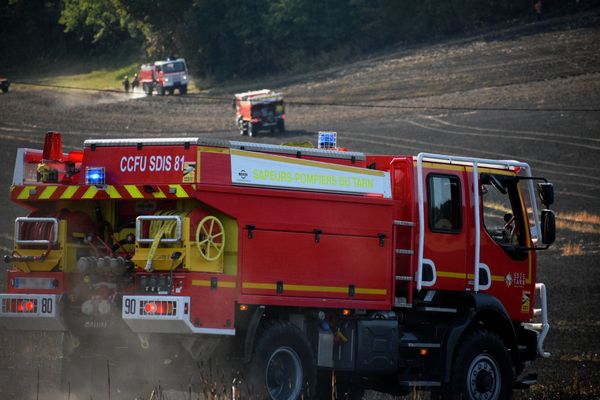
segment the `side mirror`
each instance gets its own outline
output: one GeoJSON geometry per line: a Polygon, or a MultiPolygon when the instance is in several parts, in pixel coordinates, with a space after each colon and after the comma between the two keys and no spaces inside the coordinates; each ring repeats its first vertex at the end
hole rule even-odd
{"type": "Polygon", "coordinates": [[[538,194],[542,203],[548,207],[554,203],[554,193],[553,184],[548,182],[542,182],[537,184],[538,194]]]}
{"type": "Polygon", "coordinates": [[[547,209],[542,211],[541,218],[542,243],[549,246],[555,241],[556,235],[556,230],[555,215],[552,210],[547,209]]]}

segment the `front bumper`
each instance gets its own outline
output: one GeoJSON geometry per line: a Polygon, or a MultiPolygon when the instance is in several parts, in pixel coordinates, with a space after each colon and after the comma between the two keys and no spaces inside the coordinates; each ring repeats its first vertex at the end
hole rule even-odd
{"type": "Polygon", "coordinates": [[[0,326],[9,330],[52,331],[65,331],[67,330],[62,313],[63,306],[62,301],[62,295],[58,294],[0,294],[0,326]]]}

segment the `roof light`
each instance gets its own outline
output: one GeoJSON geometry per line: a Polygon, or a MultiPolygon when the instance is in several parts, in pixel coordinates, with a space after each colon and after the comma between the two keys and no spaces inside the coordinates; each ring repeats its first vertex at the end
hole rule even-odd
{"type": "Polygon", "coordinates": [[[86,167],[86,185],[105,185],[105,171],[104,167],[86,167]]]}

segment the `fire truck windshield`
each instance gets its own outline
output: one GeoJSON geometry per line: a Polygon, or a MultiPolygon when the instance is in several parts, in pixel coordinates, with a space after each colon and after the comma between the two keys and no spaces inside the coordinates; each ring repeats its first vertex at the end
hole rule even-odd
{"type": "Polygon", "coordinates": [[[182,62],[171,62],[163,65],[163,72],[166,73],[171,73],[184,72],[185,70],[185,64],[182,62]]]}

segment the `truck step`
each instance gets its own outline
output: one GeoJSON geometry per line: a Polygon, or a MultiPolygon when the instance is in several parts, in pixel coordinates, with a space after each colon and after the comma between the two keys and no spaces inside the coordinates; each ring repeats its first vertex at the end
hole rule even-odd
{"type": "Polygon", "coordinates": [[[404,308],[412,308],[412,304],[408,303],[406,297],[395,297],[395,301],[394,305],[395,307],[404,308]]]}
{"type": "Polygon", "coordinates": [[[394,225],[401,226],[406,226],[411,227],[415,226],[415,223],[411,221],[395,220],[394,221],[394,225]]]}
{"type": "Polygon", "coordinates": [[[414,251],[410,249],[396,249],[396,254],[403,255],[413,255],[414,253],[414,251]]]}

